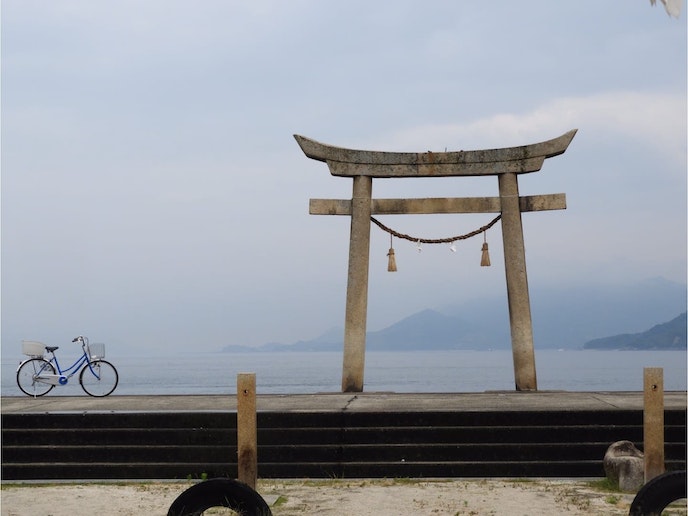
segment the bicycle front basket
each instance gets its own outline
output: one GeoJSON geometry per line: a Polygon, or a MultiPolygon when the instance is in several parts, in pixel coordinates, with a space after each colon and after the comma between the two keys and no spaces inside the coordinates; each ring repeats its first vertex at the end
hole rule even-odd
{"type": "Polygon", "coordinates": [[[42,342],[22,340],[22,354],[27,355],[33,357],[43,357],[45,350],[45,346],[42,342]]]}
{"type": "Polygon", "coordinates": [[[105,347],[104,343],[96,343],[92,344],[89,344],[90,356],[91,359],[99,359],[105,357],[105,347]]]}

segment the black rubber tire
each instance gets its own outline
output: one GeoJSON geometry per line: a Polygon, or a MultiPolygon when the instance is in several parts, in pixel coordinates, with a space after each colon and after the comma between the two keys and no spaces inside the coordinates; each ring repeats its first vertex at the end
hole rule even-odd
{"type": "Polygon", "coordinates": [[[664,508],[671,503],[682,498],[686,498],[686,493],[687,489],[686,484],[687,481],[686,470],[665,473],[654,478],[645,484],[638,492],[633,501],[629,512],[629,516],[660,516],[664,508]]]}
{"type": "Polygon", "coordinates": [[[168,512],[168,516],[197,516],[207,509],[214,507],[227,507],[244,516],[272,516],[271,510],[263,498],[249,486],[238,481],[225,478],[214,478],[196,484],[179,495],[172,504],[168,512]]]}
{"type": "Polygon", "coordinates": [[[109,362],[105,360],[97,359],[84,366],[81,371],[79,377],[79,382],[84,392],[90,396],[97,397],[105,397],[112,393],[118,385],[118,373],[115,367],[109,362]],[[97,370],[101,376],[101,381],[96,379],[92,370],[97,370]]]}

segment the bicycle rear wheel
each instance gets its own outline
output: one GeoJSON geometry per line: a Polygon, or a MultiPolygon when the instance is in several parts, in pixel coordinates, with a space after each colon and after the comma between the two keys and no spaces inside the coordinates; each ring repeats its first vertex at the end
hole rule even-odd
{"type": "Polygon", "coordinates": [[[118,383],[118,374],[114,366],[110,363],[104,360],[95,360],[86,364],[82,370],[79,377],[79,381],[83,389],[88,395],[96,397],[103,397],[108,395],[114,391],[118,383]]]}
{"type": "Polygon", "coordinates": [[[17,383],[21,391],[30,396],[35,397],[42,396],[46,394],[56,386],[53,384],[44,382],[37,379],[40,374],[51,375],[56,375],[55,369],[51,363],[41,358],[34,358],[28,360],[21,364],[17,371],[17,383]]]}

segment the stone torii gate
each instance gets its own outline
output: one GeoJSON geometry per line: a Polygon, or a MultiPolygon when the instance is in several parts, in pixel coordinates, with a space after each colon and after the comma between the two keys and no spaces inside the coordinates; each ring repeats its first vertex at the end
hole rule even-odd
{"type": "Polygon", "coordinates": [[[311,199],[309,213],[316,215],[350,215],[351,220],[343,362],[342,392],[362,392],[364,375],[371,215],[379,214],[501,213],[502,232],[516,391],[537,391],[532,323],[527,278],[521,212],[566,209],[565,193],[519,197],[517,174],[535,172],[541,169],[545,159],[565,152],[576,133],[574,129],[554,139],[529,145],[499,149],[432,153],[397,153],[346,149],[321,143],[299,135],[293,135],[307,157],[327,163],[332,175],[353,178],[352,200],[311,199]],[[372,178],[483,176],[498,175],[499,197],[398,199],[372,199],[372,178]]]}

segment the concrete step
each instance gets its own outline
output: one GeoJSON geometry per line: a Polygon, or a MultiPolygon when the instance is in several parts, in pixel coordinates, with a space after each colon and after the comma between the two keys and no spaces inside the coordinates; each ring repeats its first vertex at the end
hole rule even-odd
{"type": "MultiPolygon", "coordinates": [[[[584,461],[509,461],[413,462],[378,462],[369,464],[337,462],[322,463],[316,462],[298,464],[286,463],[259,463],[258,474],[260,478],[413,478],[506,477],[562,477],[566,478],[583,477],[601,478],[605,476],[600,459],[584,461]]],[[[115,479],[195,479],[221,477],[237,478],[238,474],[236,464],[232,462],[145,463],[125,462],[90,462],[85,464],[73,463],[40,463],[3,465],[3,474],[12,474],[2,481],[20,480],[115,479]]],[[[685,469],[685,463],[670,462],[666,463],[668,470],[685,469]]]]}
{"type": "MultiPolygon", "coordinates": [[[[555,459],[561,461],[596,460],[603,456],[609,446],[608,442],[592,443],[560,443],[540,444],[504,443],[482,444],[453,444],[419,443],[411,444],[387,443],[382,441],[376,444],[336,445],[299,445],[259,446],[259,458],[261,462],[280,463],[337,462],[410,462],[511,461],[534,461],[555,459]]],[[[34,446],[15,446],[7,445],[3,447],[3,459],[4,463],[69,462],[86,464],[90,461],[145,462],[167,463],[181,462],[211,462],[224,459],[232,462],[236,456],[236,445],[221,445],[181,446],[177,444],[144,445],[63,446],[46,445],[34,446]]],[[[673,458],[685,453],[685,444],[670,443],[666,445],[666,453],[673,458]]]]}
{"type": "MultiPolygon", "coordinates": [[[[562,410],[464,411],[384,411],[356,412],[284,411],[257,412],[259,428],[307,428],[398,427],[411,426],[415,427],[468,426],[549,426],[553,423],[569,426],[594,424],[599,425],[625,426],[632,425],[643,426],[642,410],[562,410]]],[[[79,429],[87,425],[92,427],[125,428],[168,428],[172,427],[187,428],[236,428],[236,412],[224,411],[209,411],[119,412],[36,412],[2,413],[3,428],[19,428],[64,429],[67,424],[79,429]]],[[[668,409],[665,413],[665,425],[686,425],[686,410],[668,409]]]]}
{"type": "MultiPolygon", "coordinates": [[[[502,427],[434,427],[323,428],[258,429],[258,441],[260,445],[279,445],[369,443],[387,442],[396,444],[481,442],[486,443],[516,442],[520,443],[615,442],[622,434],[624,439],[640,443],[643,439],[643,430],[641,426],[576,425],[572,426],[502,427]]],[[[109,428],[105,427],[85,428],[70,428],[69,432],[59,429],[3,429],[3,444],[10,443],[14,446],[31,446],[37,443],[50,443],[59,442],[61,446],[84,445],[102,445],[117,446],[151,442],[170,443],[181,446],[192,446],[207,443],[236,443],[236,428],[109,428]]],[[[665,426],[665,442],[682,442],[685,427],[677,425],[665,426]]]]}

